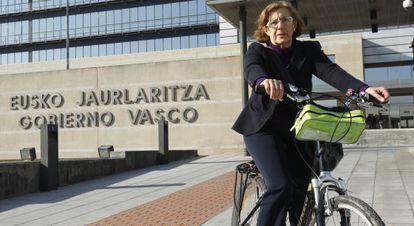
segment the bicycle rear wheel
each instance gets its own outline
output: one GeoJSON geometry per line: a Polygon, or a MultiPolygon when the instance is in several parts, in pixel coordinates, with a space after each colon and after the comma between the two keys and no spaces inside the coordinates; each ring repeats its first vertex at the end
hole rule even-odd
{"type": "MultiPolygon", "coordinates": [[[[341,196],[334,197],[329,200],[332,205],[332,212],[329,216],[325,216],[325,222],[327,226],[331,226],[339,225],[344,226],[355,225],[382,226],[386,226],[382,220],[372,207],[367,204],[361,200],[352,196],[340,195],[341,196]]],[[[308,225],[316,225],[316,220],[313,214],[311,223],[308,225]]]]}
{"type": "Polygon", "coordinates": [[[242,186],[237,186],[235,193],[235,202],[233,208],[232,221],[231,225],[234,226],[244,225],[249,226],[253,226],[257,225],[257,219],[260,207],[259,201],[266,190],[265,184],[263,179],[260,175],[256,174],[257,175],[249,175],[247,179],[240,182],[242,186]],[[249,219],[246,224],[242,224],[248,217],[249,219]]]}

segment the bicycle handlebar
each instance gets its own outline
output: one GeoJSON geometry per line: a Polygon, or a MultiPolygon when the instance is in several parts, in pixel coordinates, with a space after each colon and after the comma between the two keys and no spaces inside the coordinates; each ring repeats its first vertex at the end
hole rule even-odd
{"type": "MultiPolygon", "coordinates": [[[[359,106],[367,108],[372,106],[380,108],[383,108],[383,104],[379,103],[376,98],[369,94],[365,92],[357,92],[353,91],[347,96],[347,100],[350,100],[348,104],[354,103],[359,106]]],[[[284,84],[284,97],[286,97],[297,103],[301,103],[305,102],[306,103],[312,100],[310,96],[311,92],[291,84],[284,84]]],[[[259,94],[267,95],[264,85],[258,85],[254,91],[259,94]]]]}

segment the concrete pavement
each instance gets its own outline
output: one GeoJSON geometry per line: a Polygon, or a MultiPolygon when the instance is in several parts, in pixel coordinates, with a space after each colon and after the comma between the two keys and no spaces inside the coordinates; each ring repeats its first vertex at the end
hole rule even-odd
{"type": "MultiPolygon", "coordinates": [[[[166,197],[170,197],[172,201],[178,194],[182,196],[185,192],[204,184],[216,184],[215,180],[232,171],[237,164],[249,158],[243,156],[217,155],[176,162],[133,171],[63,187],[54,191],[32,194],[0,201],[0,225],[83,225],[99,221],[98,225],[106,225],[102,219],[110,219],[116,217],[121,220],[124,215],[124,221],[116,221],[118,225],[141,225],[136,219],[128,223],[128,218],[136,214],[133,210],[144,205],[160,204],[166,197]]],[[[375,208],[387,225],[403,226],[414,225],[414,149],[406,148],[397,148],[369,149],[368,148],[347,150],[344,158],[333,174],[345,179],[351,195],[361,198],[375,208]]],[[[217,212],[215,217],[210,217],[204,221],[204,225],[229,225],[231,213],[231,197],[226,197],[224,208],[221,212],[217,212]]],[[[211,191],[203,188],[201,195],[211,191]]],[[[232,186],[228,185],[222,189],[228,191],[232,186]]],[[[173,207],[175,214],[179,211],[177,207],[173,207]]],[[[227,182],[234,179],[228,177],[227,182]]],[[[188,196],[188,200],[196,197],[188,196]]],[[[201,203],[198,207],[205,208],[201,203]]]]}
{"type": "MultiPolygon", "coordinates": [[[[360,198],[372,206],[377,212],[388,226],[414,226],[414,148],[405,148],[381,148],[347,149],[344,158],[333,172],[333,175],[342,178],[346,181],[349,194],[350,195],[360,198]]],[[[231,207],[214,218],[205,223],[204,226],[226,225],[230,225],[231,219],[231,207]]]]}

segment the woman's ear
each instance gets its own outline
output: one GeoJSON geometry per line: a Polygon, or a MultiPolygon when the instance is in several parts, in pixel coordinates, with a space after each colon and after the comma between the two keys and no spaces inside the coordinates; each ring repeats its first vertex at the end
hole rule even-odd
{"type": "Polygon", "coordinates": [[[269,35],[268,31],[269,31],[267,27],[268,26],[264,26],[262,29],[265,34],[269,35]]]}

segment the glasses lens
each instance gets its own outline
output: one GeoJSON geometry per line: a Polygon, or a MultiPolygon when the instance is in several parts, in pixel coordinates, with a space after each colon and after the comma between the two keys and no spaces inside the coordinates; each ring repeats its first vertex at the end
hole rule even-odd
{"type": "Polygon", "coordinates": [[[292,22],[293,20],[293,18],[291,17],[284,17],[280,19],[282,23],[286,24],[292,22]]]}

